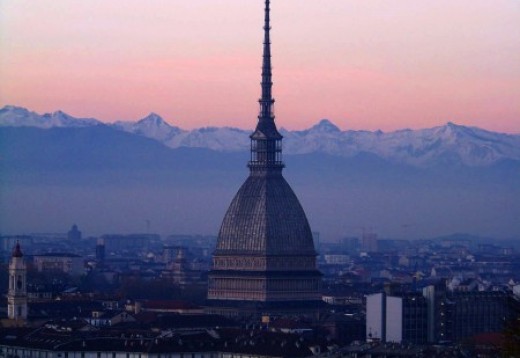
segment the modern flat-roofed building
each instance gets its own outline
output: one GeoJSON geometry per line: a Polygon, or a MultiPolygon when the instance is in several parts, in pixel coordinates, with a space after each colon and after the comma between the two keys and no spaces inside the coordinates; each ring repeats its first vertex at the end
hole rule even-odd
{"type": "Polygon", "coordinates": [[[426,286],[423,290],[423,294],[427,301],[428,309],[428,341],[433,343],[446,341],[455,342],[483,333],[496,333],[502,331],[510,313],[508,304],[509,293],[498,291],[447,291],[443,282],[435,285],[426,286]]]}
{"type": "Polygon", "coordinates": [[[366,336],[367,340],[379,340],[385,342],[423,344],[427,342],[427,307],[425,298],[419,293],[407,293],[399,295],[388,295],[385,293],[379,293],[367,296],[367,301],[366,336]]]}

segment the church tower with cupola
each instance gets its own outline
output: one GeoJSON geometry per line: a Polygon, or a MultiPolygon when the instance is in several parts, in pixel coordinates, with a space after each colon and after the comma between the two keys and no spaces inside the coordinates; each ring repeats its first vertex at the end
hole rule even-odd
{"type": "Polygon", "coordinates": [[[17,243],[12,253],[12,256],[9,265],[9,285],[7,297],[8,301],[8,319],[23,322],[27,319],[28,312],[27,297],[26,267],[22,251],[19,243],[17,243]]]}

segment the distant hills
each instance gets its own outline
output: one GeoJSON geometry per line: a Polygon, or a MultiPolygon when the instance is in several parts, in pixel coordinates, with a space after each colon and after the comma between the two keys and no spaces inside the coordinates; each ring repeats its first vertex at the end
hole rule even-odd
{"type": "MultiPolygon", "coordinates": [[[[157,114],[151,114],[139,121],[105,124],[93,118],[75,118],[62,112],[40,115],[20,107],[6,106],[0,110],[0,233],[64,232],[75,222],[88,234],[144,231],[146,219],[151,221],[153,230],[163,234],[174,233],[217,234],[220,223],[232,198],[247,175],[249,131],[233,128],[202,128],[189,131],[170,125],[157,114]]],[[[449,123],[436,128],[390,132],[342,131],[329,121],[324,120],[304,131],[281,130],[284,136],[285,175],[300,199],[308,215],[313,230],[320,232],[325,240],[357,235],[365,228],[374,230],[384,237],[422,238],[464,232],[490,237],[520,237],[520,136],[493,132],[449,123]]]]}

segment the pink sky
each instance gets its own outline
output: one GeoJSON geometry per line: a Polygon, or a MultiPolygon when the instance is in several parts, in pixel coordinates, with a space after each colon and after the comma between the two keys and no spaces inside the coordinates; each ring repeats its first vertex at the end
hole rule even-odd
{"type": "MultiPolygon", "coordinates": [[[[279,125],[291,129],[307,128],[322,118],[330,119],[343,129],[377,129],[422,128],[453,122],[507,132],[520,133],[520,2],[513,0],[396,0],[272,0],[273,56],[277,121],[279,125]]],[[[137,120],[154,110],[172,124],[186,128],[226,125],[252,129],[256,121],[260,77],[263,0],[128,0],[122,1],[19,0],[0,2],[0,106],[8,104],[23,106],[41,113],[59,109],[79,117],[94,117],[104,121],[137,120]]]]}

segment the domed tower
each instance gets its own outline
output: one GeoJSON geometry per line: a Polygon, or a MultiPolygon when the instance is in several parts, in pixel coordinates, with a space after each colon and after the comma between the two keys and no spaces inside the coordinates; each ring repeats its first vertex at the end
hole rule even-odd
{"type": "Polygon", "coordinates": [[[304,211],[293,191],[282,175],[283,164],[282,157],[282,136],[275,127],[274,102],[272,95],[272,77],[270,39],[270,0],[265,1],[265,15],[263,59],[260,107],[257,126],[251,137],[251,156],[248,166],[251,173],[232,201],[223,221],[219,234],[208,282],[208,300],[211,312],[225,314],[245,314],[300,313],[309,312],[310,307],[318,307],[320,300],[321,273],[316,268],[316,252],[314,247],[312,233],[304,211]]]}
{"type": "Polygon", "coordinates": [[[9,266],[9,286],[7,298],[8,298],[8,318],[12,320],[21,321],[25,321],[27,318],[27,303],[26,268],[22,252],[19,243],[17,243],[13,251],[9,266]]]}

